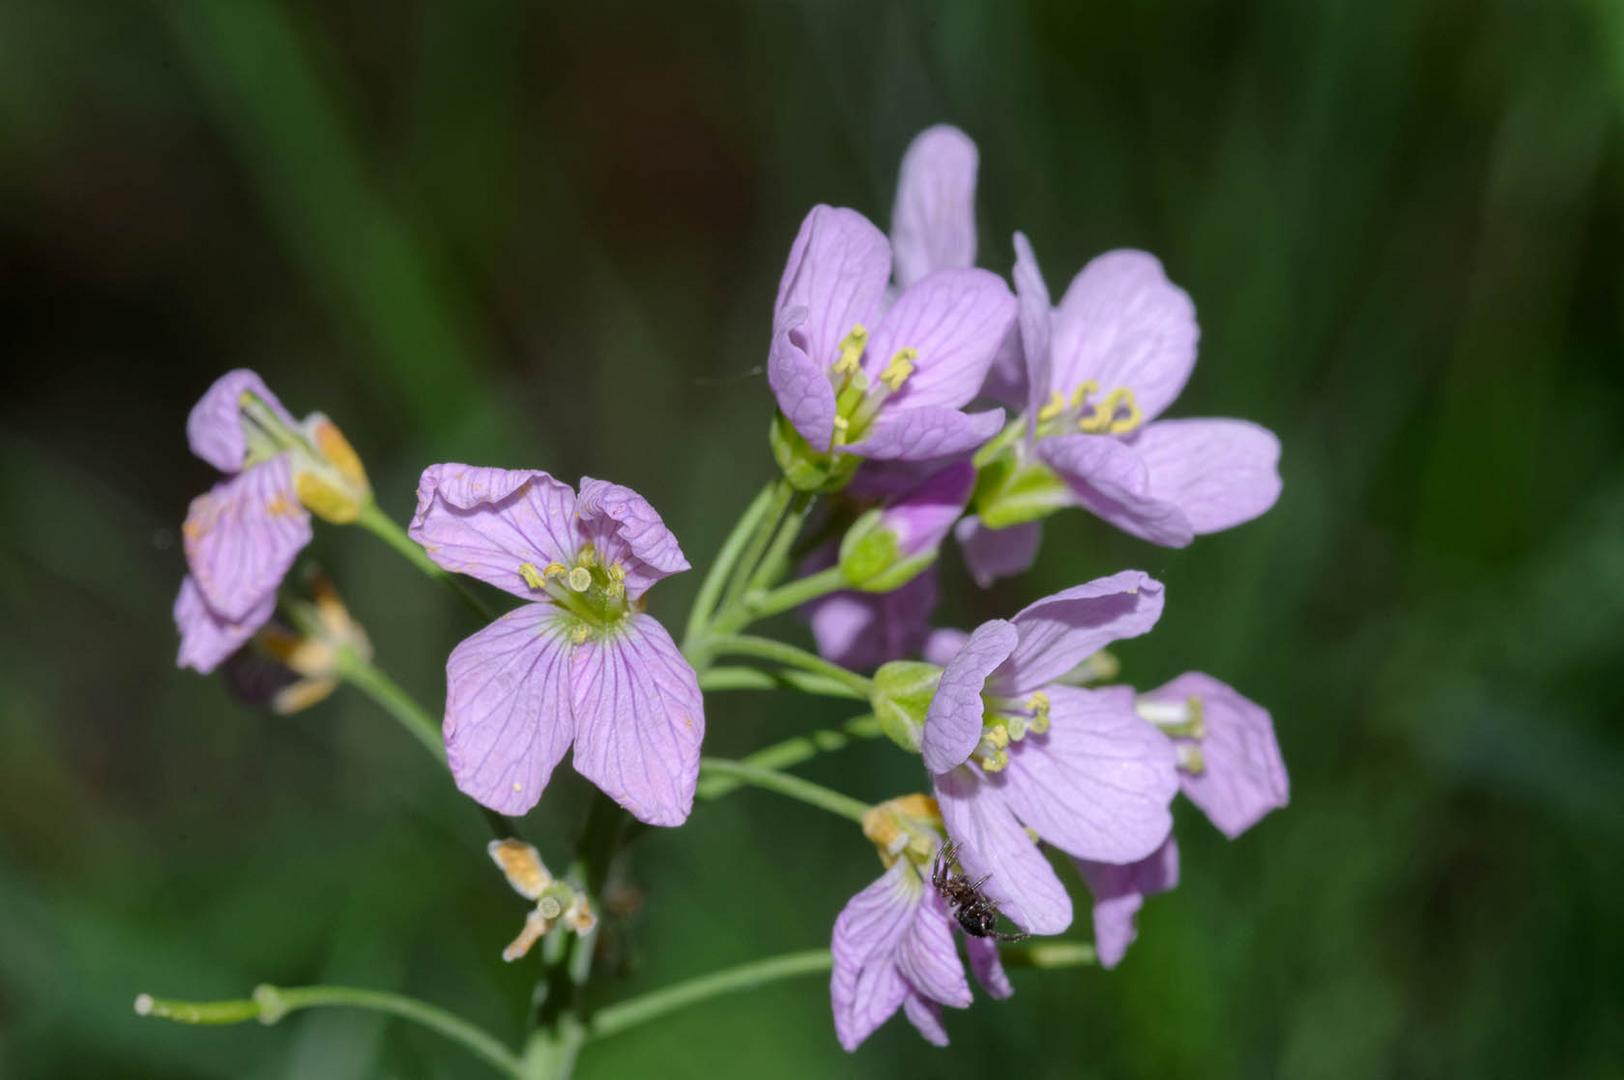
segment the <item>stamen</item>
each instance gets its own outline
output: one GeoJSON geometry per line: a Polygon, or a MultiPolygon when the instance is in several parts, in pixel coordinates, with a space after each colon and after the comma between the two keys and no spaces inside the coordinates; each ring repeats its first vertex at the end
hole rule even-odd
{"type": "Polygon", "coordinates": [[[859,362],[867,342],[868,332],[862,324],[858,322],[839,344],[840,354],[832,369],[835,373],[841,375],[851,375],[860,371],[859,362]]]}
{"type": "Polygon", "coordinates": [[[879,377],[893,392],[897,391],[915,370],[914,361],[919,357],[916,349],[909,347],[897,351],[879,377]]]}
{"type": "Polygon", "coordinates": [[[1201,775],[1205,771],[1204,757],[1200,746],[1192,743],[1180,743],[1176,745],[1177,757],[1177,767],[1181,770],[1192,775],[1201,775]]]}
{"type": "Polygon", "coordinates": [[[1046,422],[1060,415],[1067,408],[1065,396],[1059,390],[1053,390],[1048,401],[1040,408],[1037,415],[1039,422],[1046,422]]]}
{"type": "Polygon", "coordinates": [[[1143,418],[1132,391],[1124,387],[1118,387],[1096,406],[1091,414],[1079,420],[1078,425],[1082,431],[1089,433],[1125,434],[1138,427],[1143,418]],[[1127,414],[1119,418],[1117,413],[1124,410],[1127,414]]]}
{"type": "Polygon", "coordinates": [[[1181,701],[1157,701],[1140,699],[1135,705],[1136,712],[1145,720],[1155,725],[1170,737],[1199,739],[1205,736],[1202,702],[1199,697],[1192,695],[1181,701]]]}
{"type": "Polygon", "coordinates": [[[1085,380],[1076,387],[1070,400],[1070,406],[1075,409],[1084,405],[1090,395],[1098,393],[1100,385],[1094,380],[1085,380]]]}
{"type": "Polygon", "coordinates": [[[590,636],[590,631],[587,626],[578,624],[571,629],[570,637],[573,644],[578,645],[584,644],[590,636]]]}
{"type": "Polygon", "coordinates": [[[546,581],[543,572],[530,562],[525,562],[520,564],[517,571],[528,587],[537,590],[545,589],[546,581]]]}

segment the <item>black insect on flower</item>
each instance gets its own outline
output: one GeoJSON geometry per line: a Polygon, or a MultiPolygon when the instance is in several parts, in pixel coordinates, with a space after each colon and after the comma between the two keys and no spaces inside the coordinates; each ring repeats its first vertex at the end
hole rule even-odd
{"type": "Polygon", "coordinates": [[[1010,933],[996,929],[1000,913],[997,903],[982,891],[990,875],[971,881],[957,864],[958,843],[950,840],[939,849],[933,866],[932,883],[938,893],[948,904],[964,932],[976,938],[992,938],[1006,942],[1018,942],[1029,936],[1025,931],[1010,933]]]}

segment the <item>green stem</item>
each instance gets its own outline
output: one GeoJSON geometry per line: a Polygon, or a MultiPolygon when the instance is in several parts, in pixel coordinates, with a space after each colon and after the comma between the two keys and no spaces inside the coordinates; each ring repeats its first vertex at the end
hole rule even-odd
{"type": "MultiPolygon", "coordinates": [[[[739,761],[743,765],[778,770],[789,768],[822,753],[840,750],[860,739],[874,738],[882,734],[877,721],[871,714],[848,720],[840,729],[827,729],[789,739],[754,752],[739,761]]],[[[725,795],[737,789],[744,782],[732,776],[716,775],[701,781],[696,793],[699,798],[708,800],[725,795]]]]}
{"type": "Polygon", "coordinates": [[[251,999],[210,1002],[194,1002],[159,999],[143,994],[136,999],[135,1011],[140,1015],[193,1024],[234,1024],[256,1019],[269,1026],[290,1013],[304,1009],[322,1007],[352,1007],[387,1013],[424,1026],[459,1044],[504,1074],[522,1078],[520,1059],[497,1038],[477,1026],[441,1008],[407,996],[366,989],[337,986],[312,986],[285,988],[263,985],[256,988],[251,999]]]}
{"type": "Polygon", "coordinates": [[[451,575],[433,562],[422,548],[394,521],[381,511],[375,502],[368,502],[362,509],[356,523],[381,539],[429,577],[451,588],[472,611],[488,621],[494,620],[498,613],[451,575]]]}
{"type": "Polygon", "coordinates": [[[700,688],[705,691],[792,689],[814,695],[847,698],[858,697],[853,688],[842,682],[823,676],[797,670],[766,671],[742,667],[708,668],[699,678],[700,688]]]}
{"type": "Polygon", "coordinates": [[[725,655],[745,656],[770,661],[827,678],[846,687],[857,697],[867,700],[873,689],[871,680],[798,647],[770,639],[744,635],[726,635],[710,638],[706,643],[706,651],[710,656],[725,655]]]}
{"type": "Polygon", "coordinates": [[[794,491],[785,479],[781,478],[773,482],[768,507],[751,536],[743,555],[734,567],[721,604],[722,617],[737,607],[743,596],[746,584],[756,569],[794,495],[794,491]]]}
{"type": "Polygon", "coordinates": [[[796,492],[792,498],[786,517],[754,572],[750,577],[741,595],[747,597],[761,590],[770,588],[782,577],[790,549],[799,535],[813,504],[813,497],[805,493],[796,492]]]}
{"type": "Polygon", "coordinates": [[[724,542],[704,580],[691,608],[684,633],[683,646],[685,650],[702,635],[743,548],[750,539],[773,500],[777,483],[773,482],[764,486],[735,525],[724,542]]]}
{"type": "Polygon", "coordinates": [[[754,621],[784,612],[831,593],[852,588],[837,565],[794,581],[764,594],[745,595],[739,604],[725,611],[713,624],[712,631],[719,634],[732,633],[754,621]]]}
{"type": "Polygon", "coordinates": [[[851,820],[861,824],[871,807],[859,800],[798,777],[758,765],[726,759],[703,757],[701,761],[701,784],[716,778],[724,778],[774,791],[851,820]]]}
{"type": "Polygon", "coordinates": [[[594,1017],[590,1033],[593,1038],[608,1037],[677,1010],[719,995],[750,989],[787,978],[828,972],[833,964],[828,949],[818,949],[759,960],[684,981],[599,1010],[594,1017]]]}

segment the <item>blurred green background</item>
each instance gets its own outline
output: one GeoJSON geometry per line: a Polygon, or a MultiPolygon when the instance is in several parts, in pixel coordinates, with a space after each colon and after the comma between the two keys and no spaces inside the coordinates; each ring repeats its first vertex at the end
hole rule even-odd
{"type": "MultiPolygon", "coordinates": [[[[1136,565],[1166,580],[1170,605],[1157,633],[1122,650],[1129,678],[1146,687],[1191,667],[1215,673],[1274,710],[1294,802],[1233,845],[1181,808],[1185,883],[1142,915],[1140,939],[1119,971],[1018,972],[1015,1000],[950,1015],[951,1050],[925,1048],[899,1018],[850,1059],[835,1044],[820,978],[718,1000],[586,1050],[581,1076],[1300,1076],[1624,1076],[1620,642],[1624,640],[1624,4],[1509,0],[900,4],[87,3],[0,2],[0,270],[5,364],[0,501],[0,1075],[35,1077],[440,1077],[481,1074],[481,1066],[424,1031],[357,1013],[308,1013],[274,1028],[186,1029],[134,1017],[134,994],[235,997],[259,982],[333,981],[399,989],[445,1004],[516,1041],[534,967],[497,958],[524,913],[484,857],[482,823],[398,728],[353,692],[289,719],[235,705],[220,681],[174,671],[170,602],[182,572],[177,523],[211,475],[185,448],[185,412],[217,373],[252,365],[294,410],[332,414],[365,457],[385,508],[403,519],[423,464],[453,459],[611,477],[647,493],[700,566],[769,469],[764,353],[775,281],[799,219],[814,201],[852,205],[885,223],[903,147],[927,123],[957,122],[981,144],[982,264],[1007,272],[1013,228],[1031,235],[1055,290],[1093,253],[1128,244],[1154,250],[1198,302],[1202,360],[1176,414],[1248,416],[1281,434],[1286,494],[1266,519],[1170,553],[1073,514],[1055,519],[1032,575],[976,596],[949,555],[946,622],[968,624],[1085,577],[1136,565]]],[[[637,843],[625,879],[643,901],[611,934],[612,998],[752,957],[824,944],[839,906],[880,870],[869,844],[835,819],[765,793],[743,791],[637,843]]],[[[373,635],[381,663],[437,710],[447,649],[473,628],[464,612],[369,536],[322,528],[313,550],[373,635]]],[[[734,754],[845,718],[838,704],[739,693],[710,702],[711,750],[734,754]]],[[[877,747],[820,761],[807,774],[869,799],[918,787],[917,765],[877,747]]],[[[585,786],[565,768],[526,827],[560,867],[584,806],[585,786]]],[[[657,591],[655,613],[680,619],[698,574],[657,591]]]]}

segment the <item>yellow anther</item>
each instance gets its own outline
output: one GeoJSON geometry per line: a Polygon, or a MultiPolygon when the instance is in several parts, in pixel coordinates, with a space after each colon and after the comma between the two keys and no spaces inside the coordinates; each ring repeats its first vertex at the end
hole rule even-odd
{"type": "Polygon", "coordinates": [[[611,579],[615,581],[623,581],[627,575],[624,565],[618,562],[609,567],[608,572],[611,579]]]}
{"type": "Polygon", "coordinates": [[[1094,380],[1085,380],[1076,387],[1070,400],[1070,406],[1074,408],[1082,406],[1089,396],[1099,391],[1099,384],[1094,380]]]}
{"type": "Polygon", "coordinates": [[[575,562],[578,566],[591,567],[597,565],[597,554],[594,547],[588,545],[582,547],[577,554],[575,562]]]}
{"type": "Polygon", "coordinates": [[[1000,751],[1010,744],[1010,736],[1005,723],[1001,722],[983,731],[981,745],[993,751],[1000,751]]]}
{"type": "Polygon", "coordinates": [[[1038,422],[1046,422],[1055,418],[1063,412],[1067,406],[1066,400],[1059,390],[1051,391],[1050,399],[1038,410],[1038,422]]]}
{"type": "Polygon", "coordinates": [[[1031,694],[1028,699],[1028,707],[1036,714],[1047,714],[1051,707],[1051,701],[1046,692],[1041,690],[1031,694]]]}
{"type": "Polygon", "coordinates": [[[833,367],[835,373],[841,375],[852,375],[860,370],[860,358],[866,346],[869,331],[859,322],[853,328],[839,344],[840,354],[833,367]]]}
{"type": "Polygon", "coordinates": [[[552,883],[553,878],[543,863],[536,848],[518,839],[509,838],[492,841],[487,845],[488,854],[501,870],[512,888],[520,895],[529,900],[537,900],[552,883]]]}
{"type": "Polygon", "coordinates": [[[571,590],[577,593],[584,593],[592,586],[592,576],[590,570],[583,566],[576,566],[567,573],[566,584],[571,590]]]}
{"type": "Polygon", "coordinates": [[[893,392],[899,390],[915,369],[914,361],[918,358],[917,350],[910,347],[901,349],[892,357],[879,377],[893,392]]]}
{"type": "Polygon", "coordinates": [[[559,577],[567,575],[568,570],[563,564],[556,561],[552,561],[542,568],[542,573],[544,577],[559,577]]]}
{"type": "Polygon", "coordinates": [[[590,635],[590,631],[588,627],[584,625],[576,625],[571,630],[570,635],[572,643],[576,645],[580,645],[586,642],[590,635]]]}
{"type": "Polygon", "coordinates": [[[518,573],[529,588],[539,590],[544,588],[546,581],[544,574],[532,563],[527,562],[519,564],[518,573]]]}
{"type": "Polygon", "coordinates": [[[1139,426],[1143,418],[1132,391],[1124,386],[1113,390],[1090,414],[1079,421],[1079,426],[1084,432],[1093,433],[1126,434],[1139,426]],[[1125,412],[1124,416],[1118,416],[1118,412],[1125,412]]]}
{"type": "Polygon", "coordinates": [[[1034,714],[1028,722],[1031,733],[1040,735],[1046,733],[1050,726],[1050,712],[1046,709],[1034,714]]]}
{"type": "Polygon", "coordinates": [[[1181,770],[1192,775],[1201,775],[1205,769],[1203,752],[1199,746],[1191,743],[1179,743],[1176,748],[1177,752],[1177,767],[1181,770]]]}
{"type": "Polygon", "coordinates": [[[999,749],[996,753],[985,756],[979,761],[984,772],[991,773],[1002,771],[1007,767],[1009,760],[1007,752],[999,749]]]}

